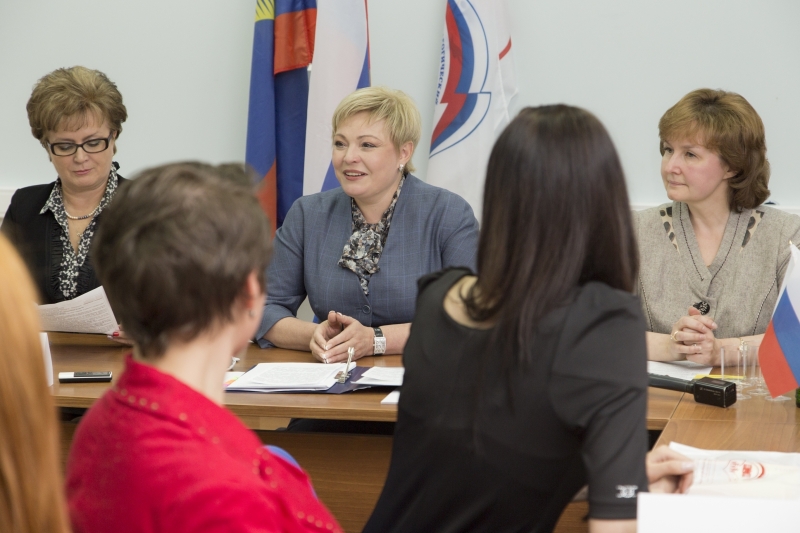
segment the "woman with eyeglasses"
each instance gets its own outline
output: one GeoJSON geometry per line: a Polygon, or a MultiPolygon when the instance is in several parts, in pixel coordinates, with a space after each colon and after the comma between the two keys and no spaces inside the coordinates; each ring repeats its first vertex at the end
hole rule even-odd
{"type": "Polygon", "coordinates": [[[104,73],[79,66],[54,70],[37,81],[27,105],[27,111],[33,136],[42,144],[57,173],[56,182],[19,189],[13,196],[1,228],[24,257],[40,294],[41,303],[53,303],[72,299],[100,286],[89,256],[90,245],[104,209],[112,199],[117,189],[125,180],[117,174],[118,164],[112,160],[116,150],[115,142],[128,115],[117,87],[104,73]]]}

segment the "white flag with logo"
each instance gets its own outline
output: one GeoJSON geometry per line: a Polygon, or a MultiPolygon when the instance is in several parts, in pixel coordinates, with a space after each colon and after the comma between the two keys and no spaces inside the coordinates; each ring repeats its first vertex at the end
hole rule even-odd
{"type": "Polygon", "coordinates": [[[506,0],[448,0],[447,4],[430,155],[427,177],[429,183],[448,189],[464,197],[474,209],[476,217],[481,218],[483,190],[486,167],[491,149],[498,135],[510,120],[509,111],[511,101],[518,91],[514,74],[511,34],[506,0]]]}
{"type": "Polygon", "coordinates": [[[365,0],[318,0],[315,37],[315,48],[310,79],[304,162],[303,194],[307,195],[339,187],[331,161],[332,142],[331,121],[334,111],[342,99],[357,89],[370,86],[367,4],[365,0]]]}

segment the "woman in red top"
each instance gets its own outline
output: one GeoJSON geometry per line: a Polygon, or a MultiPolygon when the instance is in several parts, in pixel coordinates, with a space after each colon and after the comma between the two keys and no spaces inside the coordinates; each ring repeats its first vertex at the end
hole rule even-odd
{"type": "Polygon", "coordinates": [[[70,515],[75,532],[264,532],[341,531],[334,518],[315,497],[305,472],[264,448],[258,438],[223,406],[223,378],[232,357],[245,348],[259,326],[265,295],[264,274],[270,250],[268,222],[249,188],[231,182],[228,170],[200,164],[177,164],[151,169],[120,190],[106,211],[92,251],[99,278],[126,332],[136,345],[118,382],[87,413],[76,432],[67,467],[67,490],[70,515]]]}

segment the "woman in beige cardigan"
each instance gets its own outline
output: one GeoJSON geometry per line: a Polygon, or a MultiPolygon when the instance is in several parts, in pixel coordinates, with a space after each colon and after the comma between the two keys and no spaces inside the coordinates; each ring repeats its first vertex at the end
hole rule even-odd
{"type": "MultiPolygon", "coordinates": [[[[688,94],[664,114],[659,123],[662,178],[670,203],[635,214],[641,263],[638,288],[648,326],[648,354],[650,359],[668,361],[685,359],[704,364],[719,365],[721,347],[738,347],[744,343],[759,344],[770,320],[789,260],[789,241],[800,242],[800,217],[761,205],[769,196],[768,182],[770,174],[763,123],[753,107],[740,95],[719,90],[699,89],[688,94]]],[[[732,363],[736,350],[727,350],[729,356],[732,363]]]]}

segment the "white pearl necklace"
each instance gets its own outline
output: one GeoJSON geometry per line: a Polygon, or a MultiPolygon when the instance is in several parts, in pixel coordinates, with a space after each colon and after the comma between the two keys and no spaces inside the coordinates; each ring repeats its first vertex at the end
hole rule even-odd
{"type": "Polygon", "coordinates": [[[64,212],[68,219],[73,220],[84,220],[94,216],[98,211],[100,207],[100,205],[98,205],[92,212],[86,215],[80,216],[73,216],[68,213],[65,206],[63,206],[64,212]]]}

